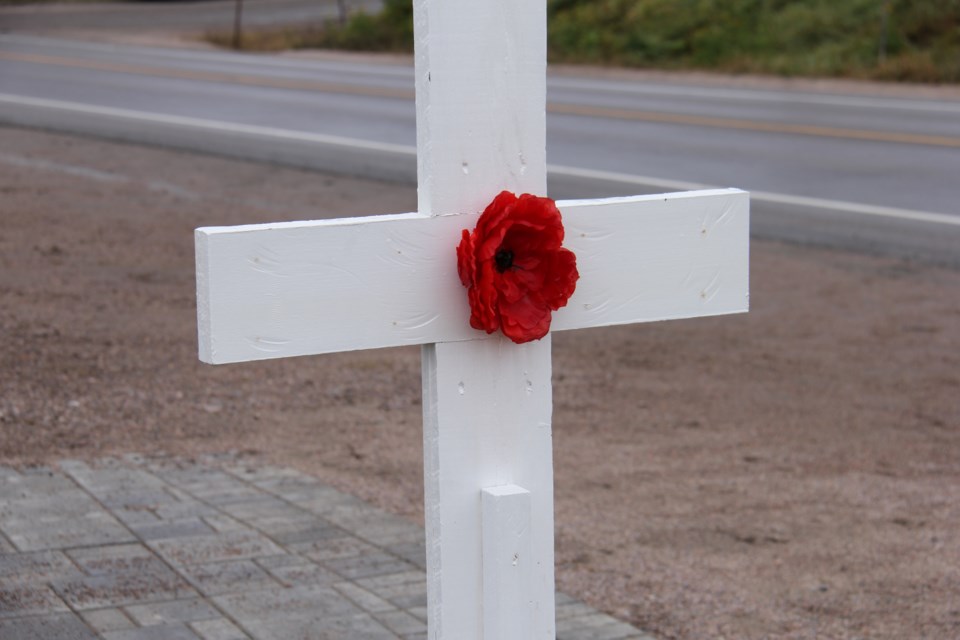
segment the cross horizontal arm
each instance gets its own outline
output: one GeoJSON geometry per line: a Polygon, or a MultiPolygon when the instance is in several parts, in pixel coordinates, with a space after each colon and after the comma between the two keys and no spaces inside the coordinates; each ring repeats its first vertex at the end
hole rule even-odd
{"type": "MultiPolygon", "coordinates": [[[[196,229],[196,249],[200,359],[215,364],[393,346],[471,340],[484,335],[470,328],[467,296],[457,276],[455,251],[462,229],[473,229],[478,214],[427,216],[403,215],[196,229]]],[[[748,193],[732,189],[596,200],[558,202],[566,230],[565,245],[577,255],[581,279],[567,306],[554,314],[553,330],[560,330],[740,312],[748,308],[748,193]]]]}

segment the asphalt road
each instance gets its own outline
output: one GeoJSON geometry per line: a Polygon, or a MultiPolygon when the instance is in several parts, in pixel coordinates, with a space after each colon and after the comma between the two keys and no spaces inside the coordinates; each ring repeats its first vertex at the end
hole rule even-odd
{"type": "MultiPolygon", "coordinates": [[[[548,158],[552,166],[550,190],[554,197],[588,197],[682,189],[703,185],[740,187],[753,192],[753,230],[756,235],[902,255],[960,267],[960,209],[957,182],[960,171],[960,100],[756,89],[576,76],[552,73],[548,86],[548,158]]],[[[9,34],[0,36],[0,123],[42,127],[180,147],[336,171],[410,181],[415,180],[413,81],[410,65],[317,57],[259,56],[197,50],[165,49],[9,34]]]]}
{"type": "MultiPolygon", "coordinates": [[[[202,1],[154,2],[105,2],[101,4],[75,3],[30,4],[17,6],[0,7],[0,32],[101,32],[158,31],[191,32],[212,29],[230,29],[233,24],[236,0],[206,0],[202,1]]],[[[294,24],[310,20],[320,20],[337,15],[335,2],[331,0],[243,0],[243,25],[252,27],[294,24]]],[[[379,6],[379,0],[348,0],[352,8],[379,6]]]]}

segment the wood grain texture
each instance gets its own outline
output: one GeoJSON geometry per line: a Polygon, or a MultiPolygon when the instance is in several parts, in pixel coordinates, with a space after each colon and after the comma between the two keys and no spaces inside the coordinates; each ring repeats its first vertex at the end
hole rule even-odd
{"type": "Polygon", "coordinates": [[[482,552],[481,492],[486,488],[512,484],[524,487],[530,494],[531,560],[518,569],[526,575],[515,577],[529,589],[525,597],[534,609],[529,619],[534,629],[527,637],[539,640],[553,640],[554,636],[554,530],[553,507],[551,345],[550,335],[538,342],[516,345],[500,335],[482,340],[431,345],[423,348],[424,428],[424,456],[426,496],[427,564],[430,638],[481,640],[485,607],[497,605],[484,599],[483,576],[492,570],[482,552]]]}
{"type": "Polygon", "coordinates": [[[416,330],[431,334],[431,343],[423,347],[424,438],[428,596],[428,637],[432,640],[481,640],[484,609],[496,603],[486,601],[482,581],[486,564],[481,552],[481,491],[486,487],[515,483],[530,490],[532,532],[539,556],[518,569],[538,614],[528,621],[527,639],[554,639],[553,486],[550,419],[552,402],[550,340],[518,346],[498,336],[492,338],[468,328],[468,310],[455,268],[454,252],[462,229],[474,227],[477,215],[462,216],[454,214],[481,211],[501,190],[546,194],[545,118],[546,48],[546,4],[541,0],[414,0],[418,151],[418,211],[433,217],[417,245],[433,247],[428,260],[439,269],[426,284],[426,323],[416,330]]]}
{"type": "Polygon", "coordinates": [[[516,485],[505,485],[483,489],[481,499],[482,521],[483,591],[483,640],[525,640],[535,636],[534,629],[539,604],[530,597],[535,591],[528,583],[534,572],[528,571],[526,565],[534,561],[532,536],[531,497],[529,491],[516,485]]]}
{"type": "MultiPolygon", "coordinates": [[[[469,327],[468,297],[457,276],[455,250],[462,229],[474,227],[477,214],[430,217],[413,214],[391,216],[201,229],[196,230],[200,358],[207,363],[224,363],[404,345],[473,340],[486,335],[469,327]]],[[[736,190],[716,190],[589,201],[559,202],[566,230],[565,244],[577,255],[581,279],[568,305],[554,313],[553,330],[560,330],[739,312],[748,308],[748,245],[749,215],[747,194],[736,190]]]]}
{"type": "Polygon", "coordinates": [[[546,195],[546,3],[541,0],[487,0],[480,2],[465,0],[414,0],[418,170],[418,211],[434,215],[481,210],[496,194],[505,189],[518,193],[546,195]]]}

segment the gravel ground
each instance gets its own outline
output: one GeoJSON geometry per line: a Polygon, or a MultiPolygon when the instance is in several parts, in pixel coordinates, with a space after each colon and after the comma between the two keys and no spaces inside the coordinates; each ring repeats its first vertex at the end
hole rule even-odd
{"type": "MultiPolygon", "coordinates": [[[[556,498],[558,587],[664,638],[958,638],[960,630],[960,273],[891,260],[757,241],[752,246],[752,312],[740,316],[562,333],[554,337],[556,498]]],[[[196,357],[192,229],[196,226],[404,211],[415,208],[414,189],[209,157],[0,128],[0,418],[0,463],[27,464],[128,452],[191,454],[236,450],[303,470],[413,521],[422,521],[419,351],[400,349],[217,367],[201,366],[196,357]]]]}

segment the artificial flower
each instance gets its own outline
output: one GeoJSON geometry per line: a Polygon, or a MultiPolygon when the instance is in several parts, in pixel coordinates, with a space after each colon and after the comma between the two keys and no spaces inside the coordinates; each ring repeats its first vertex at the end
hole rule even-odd
{"type": "Polygon", "coordinates": [[[463,230],[461,241],[457,249],[458,271],[461,281],[467,290],[471,312],[470,323],[473,328],[492,333],[498,330],[518,344],[540,339],[549,331],[553,311],[563,307],[574,292],[579,275],[574,254],[562,246],[564,230],[560,213],[553,200],[528,194],[518,196],[503,190],[481,214],[473,231],[463,230]]]}

